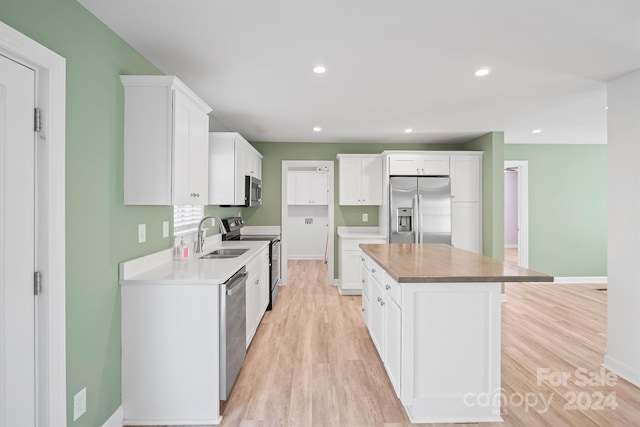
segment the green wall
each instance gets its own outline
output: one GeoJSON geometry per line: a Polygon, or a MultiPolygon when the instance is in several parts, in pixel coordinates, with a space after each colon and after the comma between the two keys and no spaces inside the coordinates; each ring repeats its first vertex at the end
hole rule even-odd
{"type": "MultiPolygon", "coordinates": [[[[338,204],[338,168],[336,156],[339,153],[378,154],[386,150],[453,150],[460,149],[460,144],[414,144],[322,143],[289,143],[267,142],[253,142],[252,145],[264,156],[262,164],[263,206],[249,208],[245,208],[242,213],[248,225],[281,225],[281,217],[282,160],[306,160],[335,161],[334,174],[334,221],[335,229],[333,233],[337,233],[337,226],[379,226],[379,206],[342,206],[338,204]],[[369,222],[362,222],[362,213],[369,213],[369,222]]],[[[338,264],[338,240],[335,234],[334,247],[334,273],[337,278],[338,264]]]]}
{"type": "Polygon", "coordinates": [[[607,276],[607,166],[607,145],[527,145],[513,144],[504,146],[504,160],[528,160],[529,175],[529,264],[532,269],[559,277],[607,276]]]}
{"type": "Polygon", "coordinates": [[[123,89],[119,79],[119,74],[160,74],[158,70],[74,0],[1,0],[0,5],[0,20],[66,58],[67,71],[66,152],[66,273],[67,403],[68,425],[93,427],[102,425],[121,403],[121,336],[120,295],[118,283],[118,262],[170,247],[170,238],[162,239],[162,221],[173,221],[172,207],[123,206],[123,89]],[[73,423],[73,395],[87,386],[87,412],[73,423]],[[137,243],[137,226],[140,222],[147,224],[147,243],[137,243]]]}
{"type": "Polygon", "coordinates": [[[504,132],[492,132],[461,145],[463,150],[476,151],[483,151],[482,180],[483,199],[482,204],[483,244],[483,254],[499,260],[504,259],[504,187],[503,162],[504,132]]]}

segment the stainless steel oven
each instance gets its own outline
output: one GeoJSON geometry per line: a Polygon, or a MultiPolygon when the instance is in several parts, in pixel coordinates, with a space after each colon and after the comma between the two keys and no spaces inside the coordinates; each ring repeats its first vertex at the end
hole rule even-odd
{"type": "Polygon", "coordinates": [[[232,217],[221,220],[228,232],[222,236],[223,240],[265,240],[270,242],[269,249],[270,295],[269,305],[266,310],[272,310],[276,300],[279,288],[280,278],[281,254],[281,239],[279,234],[252,234],[250,235],[241,233],[241,230],[244,226],[244,220],[239,217],[232,217]]]}

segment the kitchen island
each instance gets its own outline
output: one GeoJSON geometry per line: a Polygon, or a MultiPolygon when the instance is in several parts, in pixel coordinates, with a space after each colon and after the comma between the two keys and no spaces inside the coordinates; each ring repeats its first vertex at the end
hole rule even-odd
{"type": "Polygon", "coordinates": [[[413,423],[466,423],[503,421],[500,415],[501,387],[500,377],[501,361],[501,283],[506,282],[552,282],[554,277],[442,244],[361,244],[363,288],[362,307],[364,320],[396,393],[413,423]]]}

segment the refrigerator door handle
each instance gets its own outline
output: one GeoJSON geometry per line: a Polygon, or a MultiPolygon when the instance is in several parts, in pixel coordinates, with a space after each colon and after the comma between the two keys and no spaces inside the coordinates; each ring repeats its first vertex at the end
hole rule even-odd
{"type": "Polygon", "coordinates": [[[422,211],[423,203],[423,199],[421,194],[418,195],[419,217],[418,223],[419,225],[419,236],[418,243],[424,243],[423,232],[423,216],[422,211]]]}
{"type": "Polygon", "coordinates": [[[421,232],[418,220],[421,216],[419,210],[419,201],[417,193],[413,198],[412,205],[413,203],[412,210],[412,219],[414,234],[414,243],[419,243],[419,237],[421,232]]]}

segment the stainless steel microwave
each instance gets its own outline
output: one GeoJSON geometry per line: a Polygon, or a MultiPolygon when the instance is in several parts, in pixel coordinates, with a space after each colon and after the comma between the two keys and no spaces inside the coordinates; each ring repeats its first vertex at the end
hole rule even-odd
{"type": "Polygon", "coordinates": [[[257,178],[250,176],[245,176],[245,207],[258,206],[262,204],[262,189],[261,180],[257,178]]]}

